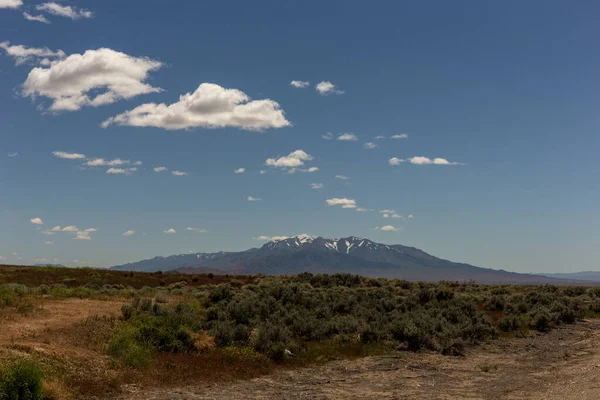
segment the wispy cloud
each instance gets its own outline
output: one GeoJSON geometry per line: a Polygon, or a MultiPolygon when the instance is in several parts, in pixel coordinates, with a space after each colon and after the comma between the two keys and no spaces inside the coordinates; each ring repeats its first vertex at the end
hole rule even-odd
{"type": "Polygon", "coordinates": [[[379,135],[374,138],[377,140],[385,139],[387,137],[380,135],[379,135]]]}
{"type": "Polygon", "coordinates": [[[322,137],[322,139],[327,140],[332,140],[334,136],[333,133],[329,132],[328,132],[320,137],[322,137]]]}
{"type": "Polygon", "coordinates": [[[395,232],[399,230],[399,229],[391,225],[385,225],[387,226],[377,227],[376,226],[375,230],[378,230],[386,232],[395,232]]]}
{"type": "Polygon", "coordinates": [[[44,243],[44,244],[48,245],[52,245],[56,242],[52,241],[47,241],[45,242],[44,243]]]}
{"type": "Polygon", "coordinates": [[[158,167],[156,167],[152,169],[156,172],[161,172],[169,170],[166,167],[162,166],[158,167]]]}
{"type": "Polygon", "coordinates": [[[368,142],[364,144],[364,147],[367,149],[374,149],[378,147],[378,145],[376,143],[372,142],[368,142]]]}
{"type": "Polygon", "coordinates": [[[337,140],[342,141],[357,141],[358,139],[358,137],[353,133],[341,133],[337,138],[337,140]]]}
{"type": "Polygon", "coordinates": [[[13,158],[18,156],[19,154],[16,152],[12,153],[10,153],[9,152],[8,157],[13,158]]]}
{"type": "Polygon", "coordinates": [[[43,11],[53,15],[72,19],[72,20],[92,18],[94,14],[90,11],[82,9],[74,8],[70,6],[64,6],[54,2],[50,2],[37,5],[36,8],[39,11],[43,11]]]}
{"type": "Polygon", "coordinates": [[[318,83],[315,87],[316,91],[321,95],[326,96],[324,95],[335,94],[344,94],[344,91],[337,89],[336,85],[329,81],[323,81],[318,83]]]}
{"type": "Polygon", "coordinates": [[[95,158],[88,160],[85,164],[85,165],[94,167],[97,166],[119,166],[127,164],[129,164],[129,160],[122,160],[118,158],[116,159],[110,160],[106,160],[102,158],[95,158]]]}
{"type": "Polygon", "coordinates": [[[359,207],[355,209],[357,210],[355,211],[360,212],[370,212],[375,210],[371,209],[370,209],[359,207]]]}
{"type": "Polygon", "coordinates": [[[133,230],[128,230],[121,235],[126,236],[130,236],[135,234],[135,231],[133,230]]]}
{"type": "Polygon", "coordinates": [[[260,198],[256,198],[251,196],[249,196],[248,195],[247,200],[252,202],[255,201],[261,201],[261,199],[260,198]]]}
{"type": "Polygon", "coordinates": [[[111,167],[105,172],[108,174],[122,174],[129,175],[134,172],[137,171],[137,168],[117,168],[111,167]]]}
{"type": "Polygon", "coordinates": [[[23,16],[24,18],[29,21],[42,22],[40,23],[50,24],[50,21],[43,15],[33,15],[29,13],[25,12],[24,11],[23,16]]]}
{"type": "Polygon", "coordinates": [[[419,156],[409,158],[405,159],[400,159],[396,157],[392,158],[388,161],[390,165],[399,165],[402,163],[408,163],[418,165],[464,165],[461,163],[455,162],[451,162],[443,158],[437,158],[431,159],[427,157],[419,156]]]}
{"type": "Polygon", "coordinates": [[[351,199],[345,198],[330,198],[332,199],[327,199],[326,202],[327,206],[340,206],[343,208],[357,208],[356,201],[351,199]]]}
{"type": "Polygon", "coordinates": [[[76,153],[70,153],[62,151],[54,151],[52,154],[56,157],[63,159],[68,159],[72,160],[79,159],[85,159],[85,155],[84,154],[76,153]]]}
{"type": "Polygon", "coordinates": [[[342,175],[335,175],[336,180],[337,179],[344,180],[349,180],[350,178],[346,176],[342,175]]]}
{"type": "Polygon", "coordinates": [[[311,186],[311,188],[316,190],[321,189],[324,187],[324,184],[320,183],[312,183],[311,186]]]}
{"type": "Polygon", "coordinates": [[[306,81],[292,80],[290,83],[290,85],[296,88],[305,88],[309,86],[310,84],[310,82],[306,81]]]}
{"type": "Polygon", "coordinates": [[[391,139],[406,139],[408,138],[408,134],[396,134],[392,136],[391,135],[391,139]]]}
{"type": "Polygon", "coordinates": [[[177,171],[172,171],[172,174],[175,176],[187,176],[188,174],[187,172],[179,171],[175,170],[177,171]]]}
{"type": "Polygon", "coordinates": [[[0,42],[0,49],[4,50],[6,54],[14,58],[16,66],[28,62],[52,59],[62,59],[67,55],[61,50],[53,51],[46,47],[40,48],[34,48],[21,45],[12,45],[7,41],[3,42],[0,42]]]}
{"type": "Polygon", "coordinates": [[[205,229],[191,227],[187,227],[186,230],[189,231],[200,233],[205,233],[208,231],[205,229]]]}
{"type": "Polygon", "coordinates": [[[233,172],[236,174],[241,174],[245,173],[245,168],[238,168],[237,170],[236,168],[233,172]]]}

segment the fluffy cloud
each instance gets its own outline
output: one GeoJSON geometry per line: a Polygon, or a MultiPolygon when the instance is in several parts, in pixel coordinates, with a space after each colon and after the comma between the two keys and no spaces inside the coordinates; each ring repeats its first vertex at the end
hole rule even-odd
{"type": "Polygon", "coordinates": [[[139,95],[162,91],[143,82],[148,78],[149,72],[160,68],[163,63],[143,57],[135,57],[106,48],[95,50],[89,50],[82,54],[73,54],[61,60],[53,62],[46,68],[39,67],[32,69],[23,85],[23,95],[31,97],[41,96],[52,99],[51,111],[75,111],[84,106],[99,106],[114,103],[122,99],[130,99],[139,95]]]}
{"type": "Polygon", "coordinates": [[[176,171],[172,171],[172,174],[175,176],[186,176],[189,174],[186,172],[180,171],[174,170],[176,171]]]}
{"type": "Polygon", "coordinates": [[[164,233],[171,234],[176,234],[176,231],[172,228],[169,229],[164,231],[164,233]]]}
{"type": "Polygon", "coordinates": [[[235,169],[233,172],[236,174],[243,174],[245,172],[245,168],[237,168],[239,169],[235,169]]]}
{"type": "Polygon", "coordinates": [[[227,89],[215,84],[207,83],[201,83],[194,93],[188,93],[180,97],[178,102],[169,105],[165,104],[148,103],[104,121],[102,126],[106,127],[113,124],[142,127],[157,127],[169,130],[177,130],[195,128],[216,128],[235,127],[246,130],[259,131],[270,128],[282,128],[292,125],[286,119],[283,111],[277,102],[269,99],[257,100],[251,100],[249,96],[237,89],[227,89]]]}
{"type": "Polygon", "coordinates": [[[315,88],[320,95],[339,94],[343,94],[344,92],[340,90],[338,90],[334,84],[328,81],[323,81],[318,83],[315,87],[315,88]]]}
{"type": "Polygon", "coordinates": [[[81,231],[79,231],[76,233],[76,237],[75,235],[74,240],[91,240],[91,237],[89,232],[81,231]]]}
{"type": "Polygon", "coordinates": [[[344,134],[340,134],[337,138],[337,140],[342,141],[357,141],[358,139],[358,137],[353,133],[342,133],[344,134]]]}
{"type": "Polygon", "coordinates": [[[276,159],[272,158],[266,160],[265,165],[274,167],[283,168],[296,168],[304,165],[304,162],[307,161],[313,160],[313,157],[304,151],[302,150],[297,150],[286,156],[280,157],[276,159]]]}
{"type": "Polygon", "coordinates": [[[406,134],[397,134],[392,136],[391,135],[391,139],[407,139],[408,137],[408,135],[406,134]]]}
{"type": "Polygon", "coordinates": [[[290,83],[290,85],[296,88],[305,88],[309,86],[311,84],[307,81],[303,81],[293,80],[290,83]]]}
{"type": "Polygon", "coordinates": [[[350,178],[346,176],[342,175],[336,175],[335,177],[336,179],[345,180],[349,180],[350,178]]]}
{"type": "MultiPolygon", "coordinates": [[[[76,226],[72,225],[71,226],[67,226],[61,229],[62,232],[77,232],[78,230],[78,228],[76,226]]],[[[56,227],[52,229],[54,231],[56,227]]]]}
{"type": "Polygon", "coordinates": [[[207,230],[198,228],[188,227],[187,226],[186,230],[189,231],[201,233],[203,233],[207,232],[207,230]]]}
{"type": "Polygon", "coordinates": [[[364,144],[364,147],[367,149],[373,149],[379,146],[376,143],[372,142],[368,142],[364,144]]]}
{"type": "Polygon", "coordinates": [[[395,232],[399,230],[399,229],[391,225],[385,225],[387,226],[377,227],[376,226],[376,230],[380,230],[385,232],[389,232],[391,231],[395,232]]]}
{"type": "Polygon", "coordinates": [[[419,156],[409,158],[405,159],[400,159],[396,157],[392,158],[388,161],[390,165],[398,165],[402,163],[406,163],[406,162],[417,165],[461,165],[461,163],[455,162],[450,162],[443,158],[437,158],[431,159],[427,157],[419,156]]]}
{"type": "Polygon", "coordinates": [[[135,231],[133,230],[128,230],[121,235],[126,236],[130,236],[135,234],[135,231]]]}
{"type": "Polygon", "coordinates": [[[0,49],[4,50],[6,54],[14,58],[16,65],[20,65],[24,63],[40,59],[48,59],[53,58],[62,59],[67,55],[61,50],[53,51],[46,47],[40,48],[33,48],[20,45],[12,45],[7,41],[4,42],[0,42],[0,49]]]}
{"type": "Polygon", "coordinates": [[[333,133],[329,132],[328,132],[320,137],[322,137],[322,139],[327,140],[332,140],[334,136],[333,133]]]}
{"type": "Polygon", "coordinates": [[[356,201],[351,199],[343,198],[334,198],[330,199],[327,199],[326,202],[327,206],[340,206],[343,208],[356,208],[356,201]]]}
{"type": "Polygon", "coordinates": [[[36,6],[37,11],[43,11],[56,16],[65,17],[74,20],[85,18],[93,18],[93,13],[87,10],[73,8],[69,6],[65,6],[52,2],[48,3],[44,3],[36,6]]]}
{"type": "Polygon", "coordinates": [[[50,24],[50,21],[43,15],[33,15],[26,12],[25,13],[24,11],[23,16],[26,20],[44,23],[46,24],[50,24]]]}
{"type": "Polygon", "coordinates": [[[161,167],[156,167],[152,169],[156,172],[160,172],[167,171],[167,168],[163,166],[159,166],[161,167]]]}
{"type": "Polygon", "coordinates": [[[137,168],[117,168],[111,167],[105,172],[108,174],[122,174],[129,175],[134,172],[137,171],[137,168]]]}
{"type": "Polygon", "coordinates": [[[247,199],[249,201],[261,201],[261,199],[259,198],[255,198],[251,196],[248,196],[247,199]]]}
{"type": "Polygon", "coordinates": [[[36,218],[31,218],[30,221],[32,224],[40,225],[43,225],[43,222],[41,218],[35,217],[36,218]]]}
{"type": "Polygon", "coordinates": [[[314,190],[322,189],[324,186],[324,184],[320,183],[312,183],[311,185],[311,189],[316,189],[314,190]]]}
{"type": "Polygon", "coordinates": [[[85,155],[84,154],[76,153],[69,153],[61,151],[54,151],[52,154],[56,157],[63,159],[68,159],[72,160],[77,159],[85,159],[85,155]]]}
{"type": "Polygon", "coordinates": [[[0,9],[5,8],[18,8],[23,5],[23,4],[22,0],[0,0],[0,9]]]}

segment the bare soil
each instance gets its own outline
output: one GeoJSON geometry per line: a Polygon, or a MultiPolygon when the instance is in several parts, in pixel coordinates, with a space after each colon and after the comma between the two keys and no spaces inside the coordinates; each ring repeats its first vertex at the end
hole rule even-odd
{"type": "Polygon", "coordinates": [[[209,384],[177,389],[158,389],[147,391],[134,387],[119,399],[173,400],[284,399],[395,399],[536,399],[595,400],[600,398],[600,320],[591,320],[575,325],[565,326],[546,334],[534,334],[525,338],[502,339],[468,350],[466,357],[452,357],[431,353],[416,353],[402,352],[385,356],[371,357],[355,360],[344,360],[334,361],[322,366],[292,370],[281,370],[273,374],[250,380],[219,385],[209,384]]]}

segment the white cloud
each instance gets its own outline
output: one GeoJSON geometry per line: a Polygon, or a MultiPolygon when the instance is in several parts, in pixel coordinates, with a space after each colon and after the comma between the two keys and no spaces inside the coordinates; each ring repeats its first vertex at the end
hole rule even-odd
{"type": "Polygon", "coordinates": [[[7,261],[8,259],[8,258],[4,256],[0,256],[0,261],[7,261]]]}
{"type": "Polygon", "coordinates": [[[253,238],[254,240],[263,241],[280,241],[296,237],[296,238],[303,239],[312,238],[315,236],[309,235],[305,233],[305,234],[296,235],[292,236],[269,236],[263,235],[253,238]]]}
{"type": "Polygon", "coordinates": [[[265,170],[261,170],[258,172],[262,175],[266,174],[268,172],[265,170]]]}
{"type": "Polygon", "coordinates": [[[179,171],[175,170],[177,171],[172,171],[172,174],[176,176],[187,176],[188,174],[187,172],[179,171]]]}
{"type": "Polygon", "coordinates": [[[338,90],[334,84],[328,81],[323,81],[318,83],[315,87],[315,88],[320,95],[339,94],[344,94],[344,92],[340,90],[338,90]]]}
{"type": "Polygon", "coordinates": [[[383,218],[387,218],[398,219],[404,218],[400,215],[395,213],[390,214],[386,213],[384,215],[383,213],[383,218]]]}
{"type": "Polygon", "coordinates": [[[389,231],[393,231],[395,232],[399,230],[399,229],[391,225],[387,225],[379,228],[379,230],[388,232],[389,231]]]}
{"type": "Polygon", "coordinates": [[[0,49],[3,49],[7,54],[15,59],[15,64],[19,65],[39,59],[44,59],[55,58],[62,59],[67,55],[61,50],[53,51],[46,47],[40,48],[32,48],[21,45],[10,45],[10,42],[6,41],[4,42],[0,42],[0,49]]]}
{"type": "Polygon", "coordinates": [[[391,139],[407,139],[408,137],[408,135],[406,134],[397,134],[392,136],[391,135],[391,139]]]}
{"type": "Polygon", "coordinates": [[[130,236],[135,234],[135,231],[133,230],[128,230],[121,235],[126,236],[130,236]]]}
{"type": "Polygon", "coordinates": [[[89,232],[83,231],[79,231],[76,233],[76,237],[75,235],[74,240],[91,240],[91,237],[89,232]]]}
{"type": "Polygon", "coordinates": [[[84,232],[97,232],[97,229],[95,228],[87,228],[89,229],[85,229],[84,232]]]}
{"type": "Polygon", "coordinates": [[[319,168],[317,167],[311,167],[307,169],[299,169],[300,172],[306,172],[310,173],[319,171],[319,168]]]}
{"type": "Polygon", "coordinates": [[[23,1],[21,0],[0,0],[0,9],[5,8],[18,8],[23,5],[23,1]]]}
{"type": "Polygon", "coordinates": [[[23,95],[35,98],[37,96],[47,97],[52,100],[51,111],[75,111],[84,106],[99,106],[114,103],[122,99],[130,99],[139,95],[158,92],[162,90],[145,83],[149,72],[160,68],[163,63],[144,57],[135,57],[106,48],[95,50],[88,50],[83,54],[73,54],[64,59],[51,63],[48,68],[39,67],[32,69],[23,85],[23,95]]]}
{"type": "Polygon", "coordinates": [[[360,212],[366,212],[375,211],[372,209],[370,209],[359,207],[355,209],[357,210],[355,211],[360,212]]]}
{"type": "Polygon", "coordinates": [[[55,226],[50,230],[53,232],[61,231],[61,227],[59,226],[55,226]]]}
{"type": "Polygon", "coordinates": [[[349,180],[350,178],[346,176],[342,175],[336,175],[335,177],[336,179],[345,180],[349,180]]]}
{"type": "Polygon", "coordinates": [[[334,136],[333,133],[329,132],[328,132],[320,137],[322,137],[322,139],[327,140],[332,140],[334,136]]]}
{"type": "Polygon", "coordinates": [[[305,88],[309,86],[311,82],[305,81],[292,80],[290,83],[290,85],[296,88],[305,88]]]}
{"type": "Polygon", "coordinates": [[[367,149],[373,149],[378,147],[378,145],[376,143],[372,142],[368,142],[364,144],[364,147],[367,149]]]}
{"type": "MultiPolygon", "coordinates": [[[[67,226],[61,229],[62,232],[77,232],[78,230],[78,228],[76,226],[72,225],[71,226],[67,226]]],[[[53,229],[54,231],[54,228],[53,229]]]]}
{"type": "Polygon", "coordinates": [[[245,168],[237,168],[239,169],[235,169],[233,172],[236,174],[243,174],[245,172],[245,168]]]}
{"type": "Polygon", "coordinates": [[[251,196],[248,196],[247,199],[249,201],[261,201],[261,199],[259,198],[255,198],[251,196]]]}
{"type": "Polygon", "coordinates": [[[13,158],[18,156],[18,153],[16,152],[12,153],[10,153],[9,152],[8,157],[13,158]]]}
{"type": "Polygon", "coordinates": [[[167,170],[167,168],[163,166],[159,166],[161,167],[156,167],[152,169],[156,172],[162,172],[167,170]]]}
{"type": "Polygon", "coordinates": [[[409,219],[413,219],[414,217],[412,214],[408,215],[407,219],[408,218],[409,219]]]}
{"type": "Polygon", "coordinates": [[[320,183],[312,183],[311,186],[311,188],[316,190],[321,189],[324,187],[324,184],[320,183]]]}
{"type": "Polygon", "coordinates": [[[342,133],[344,134],[340,134],[337,138],[337,140],[342,141],[357,141],[358,139],[358,137],[353,133],[342,133]]]}
{"type": "Polygon", "coordinates": [[[84,154],[76,153],[69,153],[61,151],[54,151],[52,154],[56,157],[63,159],[68,159],[72,160],[77,159],[84,159],[85,155],[84,154]]]}
{"type": "Polygon", "coordinates": [[[97,158],[89,160],[86,163],[87,166],[119,166],[127,164],[129,164],[129,160],[113,159],[115,160],[106,160],[102,158],[97,158]]]}
{"type": "Polygon", "coordinates": [[[384,214],[392,214],[397,212],[395,210],[387,209],[383,209],[385,210],[380,210],[379,213],[384,214]]]}
{"type": "Polygon", "coordinates": [[[188,227],[187,226],[186,230],[189,231],[201,233],[206,233],[207,231],[208,230],[198,228],[188,227]]]}
{"type": "Polygon", "coordinates": [[[437,158],[431,159],[427,157],[419,156],[409,158],[405,159],[400,159],[396,157],[392,158],[388,161],[390,165],[398,165],[406,162],[417,165],[462,165],[461,163],[455,162],[450,162],[443,158],[437,158]]]}
{"type": "Polygon", "coordinates": [[[343,208],[356,208],[356,201],[351,199],[343,198],[333,198],[331,199],[327,199],[326,202],[327,206],[335,206],[339,205],[343,208]]]}
{"type": "Polygon", "coordinates": [[[270,128],[283,128],[291,125],[284,116],[284,112],[277,102],[269,99],[257,100],[251,100],[249,96],[237,89],[227,89],[215,84],[207,83],[201,83],[194,93],[188,93],[180,97],[178,102],[169,105],[165,104],[148,103],[139,106],[134,109],[110,118],[102,123],[103,128],[113,124],[142,127],[157,127],[169,130],[177,130],[195,128],[216,128],[235,127],[246,130],[259,131],[270,128]]]}
{"type": "Polygon", "coordinates": [[[24,11],[23,16],[26,20],[44,23],[46,24],[50,24],[50,21],[43,15],[33,15],[26,12],[25,13],[24,11]]]}
{"type": "Polygon", "coordinates": [[[46,231],[42,231],[41,233],[48,236],[53,235],[56,233],[50,230],[44,230],[46,231]]]}
{"type": "Polygon", "coordinates": [[[304,165],[304,161],[308,161],[313,160],[313,157],[302,150],[296,150],[287,156],[276,158],[278,159],[272,158],[266,160],[265,165],[270,166],[281,168],[294,168],[299,167],[304,165]]]}
{"type": "Polygon", "coordinates": [[[105,172],[108,174],[122,174],[129,175],[134,172],[137,171],[137,168],[117,168],[111,167],[105,172]]]}
{"type": "Polygon", "coordinates": [[[171,234],[176,234],[176,233],[175,229],[171,228],[169,229],[164,231],[164,233],[171,234]]]}
{"type": "Polygon", "coordinates": [[[43,222],[41,218],[35,217],[36,218],[31,218],[30,221],[32,224],[40,225],[43,225],[43,222]]]}
{"type": "Polygon", "coordinates": [[[41,4],[36,6],[37,11],[44,11],[50,14],[57,16],[69,18],[75,20],[85,18],[93,18],[93,13],[87,10],[81,9],[73,8],[69,6],[64,6],[53,2],[41,4]]]}
{"type": "Polygon", "coordinates": [[[133,165],[138,166],[143,165],[143,162],[141,161],[137,161],[133,163],[133,165]]]}
{"type": "Polygon", "coordinates": [[[52,241],[46,241],[45,244],[48,245],[52,245],[55,243],[52,241]]]}
{"type": "Polygon", "coordinates": [[[385,136],[383,136],[379,135],[374,138],[377,140],[385,139],[385,136]]]}

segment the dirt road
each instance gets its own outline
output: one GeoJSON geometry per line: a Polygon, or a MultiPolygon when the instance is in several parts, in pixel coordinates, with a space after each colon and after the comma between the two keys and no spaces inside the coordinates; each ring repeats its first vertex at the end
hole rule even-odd
{"type": "Polygon", "coordinates": [[[218,386],[191,387],[177,390],[138,391],[125,394],[122,399],[174,400],[301,399],[396,399],[536,399],[595,400],[600,398],[600,320],[591,320],[577,325],[563,327],[547,334],[517,339],[502,339],[469,351],[466,357],[449,357],[428,353],[401,353],[385,356],[332,362],[323,366],[289,371],[281,371],[265,377],[218,386]]]}

